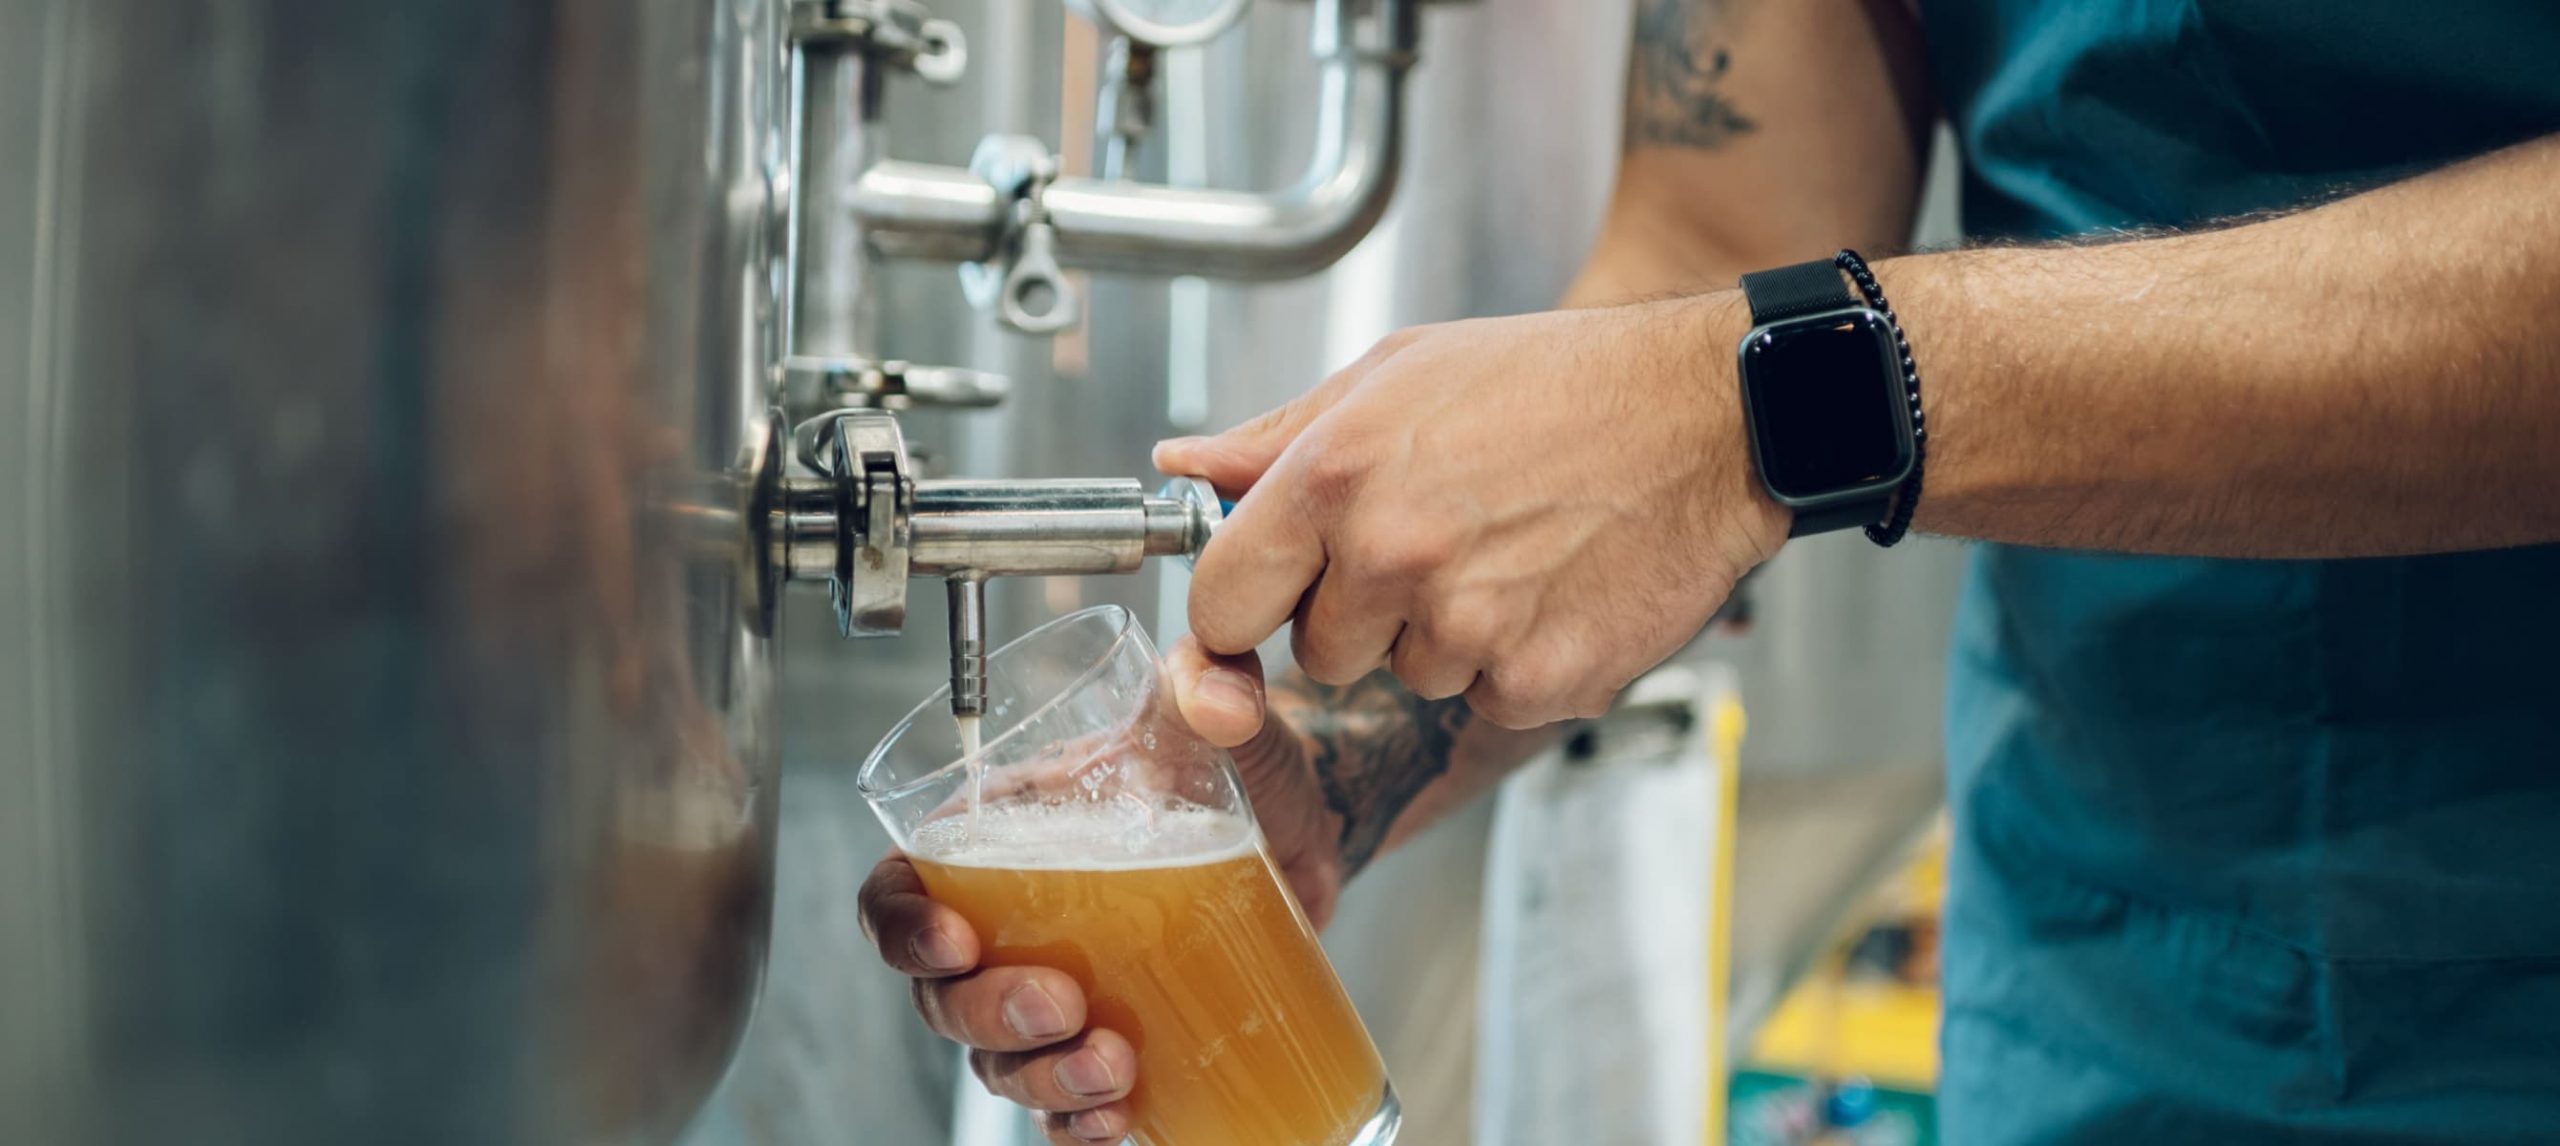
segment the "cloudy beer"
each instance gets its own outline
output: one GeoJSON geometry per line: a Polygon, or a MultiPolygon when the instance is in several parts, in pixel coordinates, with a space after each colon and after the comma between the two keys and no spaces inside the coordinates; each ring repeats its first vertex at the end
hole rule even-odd
{"type": "Polygon", "coordinates": [[[1076,977],[1088,995],[1091,1024],[1124,1034],[1138,1052],[1132,1139],[1141,1146],[1345,1146],[1358,1140],[1379,1113],[1387,1084],[1383,1064],[1247,815],[1211,808],[1127,802],[990,806],[976,823],[955,816],[922,825],[907,844],[930,895],[965,915],[985,944],[984,966],[1054,966],[1076,977]]]}

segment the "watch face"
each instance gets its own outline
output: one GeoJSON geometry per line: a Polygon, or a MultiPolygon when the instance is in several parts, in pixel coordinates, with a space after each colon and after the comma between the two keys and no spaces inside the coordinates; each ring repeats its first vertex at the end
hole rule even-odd
{"type": "Polygon", "coordinates": [[[1741,372],[1751,416],[1753,443],[1766,484],[1781,501],[1796,502],[1896,481],[1907,474],[1911,456],[1898,351],[1880,314],[1859,310],[1756,330],[1743,347],[1741,372]]]}

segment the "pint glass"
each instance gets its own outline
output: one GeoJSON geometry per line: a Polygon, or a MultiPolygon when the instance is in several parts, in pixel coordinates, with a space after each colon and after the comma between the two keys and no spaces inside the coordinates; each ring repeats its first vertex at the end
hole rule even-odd
{"type": "Polygon", "coordinates": [[[1071,974],[1086,992],[1091,1024],[1122,1033],[1138,1051],[1131,1140],[1139,1146],[1388,1146],[1400,1115],[1380,1058],[1267,849],[1228,754],[1196,736],[1178,714],[1157,653],[1127,610],[1109,605],[1078,612],[1037,629],[989,657],[987,712],[968,753],[944,690],[927,699],[865,761],[858,784],[933,896],[962,914],[982,938],[982,966],[1043,965],[1071,974]]]}

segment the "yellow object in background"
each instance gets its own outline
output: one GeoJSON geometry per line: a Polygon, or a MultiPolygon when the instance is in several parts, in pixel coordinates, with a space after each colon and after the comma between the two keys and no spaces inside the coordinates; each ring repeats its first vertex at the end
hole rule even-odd
{"type": "Polygon", "coordinates": [[[1717,815],[1715,865],[1708,939],[1706,1050],[1707,1078],[1704,1118],[1707,1143],[1720,1146],[1727,1141],[1732,1068],[1727,1051],[1731,981],[1731,924],[1737,834],[1735,821],[1739,787],[1740,749],[1748,726],[1744,710],[1737,696],[1727,692],[1719,698],[1710,715],[1708,746],[1715,773],[1717,815]]]}
{"type": "Polygon", "coordinates": [[[1748,1057],[1753,1068],[1812,1078],[1865,1077],[1880,1087],[1911,1092],[1933,1091],[1938,1074],[1937,1031],[1942,1005],[1936,983],[1936,923],[1944,893],[1944,826],[1919,848],[1907,865],[1880,889],[1868,917],[1875,923],[1832,955],[1790,991],[1756,1035],[1748,1057]],[[1891,967],[1850,967],[1854,941],[1889,929],[1901,940],[1891,967]]]}
{"type": "Polygon", "coordinates": [[[1937,1034],[1941,1006],[1937,990],[1886,980],[1845,981],[1841,976],[1825,973],[1810,977],[1783,1000],[1753,1040],[1749,1058],[1754,1068],[1802,1077],[1829,1078],[1863,1077],[1883,1088],[1912,1092],[1933,1091],[1938,1071],[1937,1034]]]}

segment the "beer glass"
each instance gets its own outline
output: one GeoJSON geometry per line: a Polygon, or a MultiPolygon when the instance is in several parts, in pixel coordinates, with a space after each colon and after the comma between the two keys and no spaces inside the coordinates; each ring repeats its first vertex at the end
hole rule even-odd
{"type": "Polygon", "coordinates": [[[1159,656],[1128,610],[1102,605],[1045,624],[989,657],[987,709],[971,753],[943,688],[910,713],[865,760],[858,785],[935,898],[963,914],[983,941],[982,966],[1045,965],[1071,974],[1086,992],[1091,1023],[1122,1033],[1138,1051],[1131,1140],[1139,1146],[1388,1146],[1400,1116],[1382,1061],[1268,851],[1228,754],[1195,735],[1179,715],[1159,656]]]}

